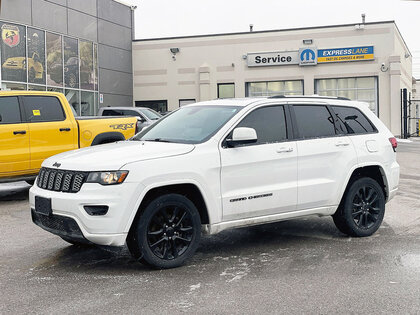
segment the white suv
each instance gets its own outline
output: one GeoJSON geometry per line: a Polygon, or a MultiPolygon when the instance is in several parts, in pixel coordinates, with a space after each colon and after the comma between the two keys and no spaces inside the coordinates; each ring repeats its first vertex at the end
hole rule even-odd
{"type": "Polygon", "coordinates": [[[399,166],[396,160],[396,140],[387,128],[368,108],[367,104],[336,98],[306,97],[274,97],[254,99],[224,99],[197,103],[180,108],[129,140],[62,153],[46,160],[30,193],[31,216],[35,224],[71,243],[89,243],[114,246],[127,245],[133,256],[142,262],[160,268],[169,268],[179,266],[194,253],[198,246],[201,232],[212,234],[231,228],[284,220],[310,215],[332,216],[339,231],[352,236],[369,236],[378,229],[384,217],[385,205],[396,193],[399,180],[399,166]]]}

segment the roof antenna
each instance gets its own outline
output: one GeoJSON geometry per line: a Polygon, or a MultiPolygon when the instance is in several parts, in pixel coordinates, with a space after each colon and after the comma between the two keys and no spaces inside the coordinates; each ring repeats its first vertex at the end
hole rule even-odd
{"type": "Polygon", "coordinates": [[[361,14],[362,20],[362,24],[365,24],[366,18],[366,14],[364,13],[361,14]]]}
{"type": "Polygon", "coordinates": [[[253,32],[253,24],[249,24],[249,28],[250,32],[253,32]]]}

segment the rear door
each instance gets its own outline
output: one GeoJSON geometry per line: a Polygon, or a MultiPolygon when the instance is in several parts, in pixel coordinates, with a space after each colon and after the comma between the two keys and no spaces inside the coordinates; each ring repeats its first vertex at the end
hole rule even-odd
{"type": "MultiPolygon", "coordinates": [[[[296,210],[297,192],[297,161],[296,142],[292,140],[291,129],[287,122],[290,122],[287,106],[277,105],[257,108],[248,114],[236,127],[250,127],[256,130],[258,142],[232,148],[220,147],[221,165],[221,189],[224,221],[267,215],[296,210]]],[[[231,137],[230,133],[226,138],[231,137]]]]}
{"type": "Polygon", "coordinates": [[[348,137],[339,127],[329,106],[325,105],[303,104],[294,104],[292,114],[298,134],[297,148],[298,152],[298,200],[297,209],[299,210],[330,206],[335,205],[340,201],[342,188],[345,183],[348,173],[353,166],[357,164],[357,157],[354,146],[348,137]]]}
{"type": "Polygon", "coordinates": [[[27,171],[30,167],[29,139],[28,124],[22,121],[22,117],[19,104],[19,98],[16,96],[6,96],[4,97],[0,97],[0,174],[6,176],[20,175],[19,173],[27,171]]]}
{"type": "Polygon", "coordinates": [[[23,104],[24,109],[29,128],[30,140],[30,154],[31,158],[30,165],[30,169],[39,169],[43,161],[50,156],[66,151],[78,148],[78,132],[76,123],[74,119],[65,113],[59,99],[54,96],[34,96],[22,96],[23,104]]]}

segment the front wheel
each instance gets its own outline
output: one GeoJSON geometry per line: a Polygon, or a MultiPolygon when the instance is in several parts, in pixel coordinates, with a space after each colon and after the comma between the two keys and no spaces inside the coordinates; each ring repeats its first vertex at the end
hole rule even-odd
{"type": "Polygon", "coordinates": [[[380,226],[383,220],[385,211],[385,198],[383,190],[377,182],[373,178],[364,177],[353,182],[347,191],[342,203],[333,217],[334,222],[338,229],[345,234],[357,237],[362,237],[369,236],[376,232],[380,226]]]}
{"type": "Polygon", "coordinates": [[[180,266],[188,259],[193,256],[199,244],[201,233],[201,223],[200,216],[196,207],[188,198],[178,194],[168,194],[159,197],[152,201],[146,208],[143,213],[134,224],[133,228],[128,237],[127,242],[128,247],[132,255],[141,262],[159,269],[173,268],[180,266]]]}

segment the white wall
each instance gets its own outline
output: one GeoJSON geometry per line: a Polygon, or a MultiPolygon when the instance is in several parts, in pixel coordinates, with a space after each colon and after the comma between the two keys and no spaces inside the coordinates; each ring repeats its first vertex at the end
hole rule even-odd
{"type": "Polygon", "coordinates": [[[178,109],[179,99],[193,99],[200,100],[217,98],[217,84],[235,82],[235,97],[245,97],[245,82],[285,80],[304,80],[304,93],[309,95],[314,93],[314,80],[324,78],[374,76],[378,77],[379,103],[379,116],[394,134],[400,134],[401,127],[400,108],[400,88],[407,87],[411,92],[411,57],[404,58],[406,48],[393,22],[366,24],[363,30],[356,30],[354,25],[268,32],[259,32],[214,36],[206,36],[138,41],[133,44],[134,100],[168,100],[168,110],[178,109]],[[304,46],[302,39],[313,39],[313,45],[319,49],[328,48],[339,48],[374,45],[375,60],[369,61],[360,61],[320,64],[313,66],[300,67],[296,65],[261,67],[248,67],[242,56],[252,52],[273,52],[297,50],[304,46]],[[174,47],[181,49],[174,60],[169,49],[174,47]],[[388,67],[388,71],[381,71],[382,62],[388,67]]]}

